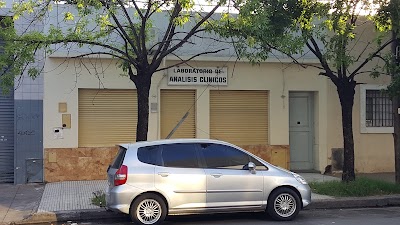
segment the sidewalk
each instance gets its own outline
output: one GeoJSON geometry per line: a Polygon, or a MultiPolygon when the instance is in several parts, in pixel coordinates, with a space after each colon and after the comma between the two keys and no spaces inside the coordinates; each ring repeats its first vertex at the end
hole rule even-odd
{"type": "MultiPolygon", "coordinates": [[[[63,221],[74,221],[96,219],[104,219],[120,217],[125,215],[106,211],[105,209],[92,205],[90,200],[93,196],[93,192],[106,190],[107,182],[103,181],[70,181],[45,184],[12,185],[6,184],[0,184],[0,225],[7,224],[28,224],[44,222],[63,221]]],[[[359,198],[334,198],[329,196],[312,194],[312,203],[307,209],[348,208],[363,207],[400,206],[400,195],[382,196],[359,198]]],[[[303,173],[302,175],[308,182],[315,181],[322,181],[339,180],[339,178],[335,177],[312,173],[303,173]]]]}
{"type": "Polygon", "coordinates": [[[43,192],[46,187],[42,184],[32,184],[20,185],[4,184],[0,184],[0,224],[4,223],[7,224],[14,221],[22,221],[28,219],[29,216],[37,212],[38,207],[42,197],[43,192]]]}

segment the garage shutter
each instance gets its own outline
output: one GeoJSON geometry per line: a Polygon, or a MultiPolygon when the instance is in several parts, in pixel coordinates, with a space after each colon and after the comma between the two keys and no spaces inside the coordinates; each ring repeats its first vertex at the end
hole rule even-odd
{"type": "Polygon", "coordinates": [[[0,87],[0,183],[14,183],[14,99],[13,90],[11,87],[11,92],[7,95],[3,95],[3,91],[0,87]]]}
{"type": "Polygon", "coordinates": [[[90,147],[113,146],[121,143],[134,142],[136,139],[137,113],[137,97],[136,90],[124,90],[116,89],[112,90],[89,89],[79,89],[79,147],[90,147]]]}
{"type": "Polygon", "coordinates": [[[247,145],[268,144],[268,91],[226,91],[212,90],[210,93],[210,134],[211,138],[227,141],[239,145],[247,145]]]}
{"type": "Polygon", "coordinates": [[[161,138],[166,138],[172,130],[179,122],[189,109],[189,115],[175,132],[171,138],[196,138],[195,121],[196,108],[195,110],[196,93],[195,90],[161,90],[161,105],[160,103],[161,111],[161,138]]]}

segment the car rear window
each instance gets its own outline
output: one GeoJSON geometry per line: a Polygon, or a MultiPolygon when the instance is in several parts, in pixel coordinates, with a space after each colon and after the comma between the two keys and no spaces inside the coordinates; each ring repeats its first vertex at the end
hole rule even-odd
{"type": "Polygon", "coordinates": [[[110,167],[115,169],[119,169],[121,166],[123,162],[127,149],[121,146],[120,147],[118,153],[111,165],[110,167]]]}

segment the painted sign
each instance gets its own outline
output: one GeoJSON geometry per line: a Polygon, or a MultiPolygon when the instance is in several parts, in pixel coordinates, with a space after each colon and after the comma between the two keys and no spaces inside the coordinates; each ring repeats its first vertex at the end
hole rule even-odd
{"type": "Polygon", "coordinates": [[[168,85],[213,85],[226,86],[228,85],[227,78],[227,67],[198,67],[180,66],[169,68],[168,73],[168,85]]]}

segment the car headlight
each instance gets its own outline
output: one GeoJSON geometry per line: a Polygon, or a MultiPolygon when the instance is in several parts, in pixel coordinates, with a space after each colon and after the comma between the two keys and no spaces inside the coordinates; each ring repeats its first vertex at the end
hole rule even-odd
{"type": "Polygon", "coordinates": [[[307,181],[301,176],[295,173],[292,173],[295,179],[302,184],[306,185],[307,183],[307,181]]]}

